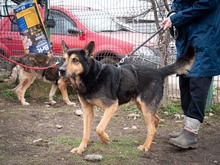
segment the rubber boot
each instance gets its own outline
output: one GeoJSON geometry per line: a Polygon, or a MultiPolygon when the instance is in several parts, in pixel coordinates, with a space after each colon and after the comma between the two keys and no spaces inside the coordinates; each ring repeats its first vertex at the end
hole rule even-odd
{"type": "Polygon", "coordinates": [[[169,137],[172,138],[177,138],[178,137],[182,134],[183,130],[182,128],[181,130],[177,132],[178,131],[174,131],[170,133],[169,132],[169,137]]]}
{"type": "Polygon", "coordinates": [[[183,130],[180,136],[179,136],[175,138],[171,138],[169,139],[169,143],[171,143],[171,144],[184,149],[192,148],[196,148],[197,146],[197,142],[198,132],[200,125],[200,121],[199,121],[196,119],[191,118],[187,117],[186,120],[186,125],[185,125],[183,130]]]}
{"type": "MultiPolygon", "coordinates": [[[[170,139],[171,138],[175,138],[181,135],[183,131],[183,127],[181,130],[177,132],[178,131],[174,131],[170,133],[169,134],[170,139]]],[[[184,127],[186,123],[186,118],[187,118],[184,114],[184,127]]]]}

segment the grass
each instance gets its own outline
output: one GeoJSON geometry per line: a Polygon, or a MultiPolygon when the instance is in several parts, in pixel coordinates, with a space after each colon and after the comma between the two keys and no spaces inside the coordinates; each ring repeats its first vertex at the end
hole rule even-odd
{"type": "Polygon", "coordinates": [[[182,113],[181,106],[179,101],[171,101],[173,102],[169,101],[167,103],[167,112],[170,114],[178,113],[182,113]]]}
{"type": "Polygon", "coordinates": [[[16,95],[14,93],[11,89],[13,89],[13,86],[11,85],[9,85],[5,83],[1,83],[0,88],[0,93],[1,97],[3,97],[10,100],[14,100],[17,99],[16,95]]]}
{"type": "MultiPolygon", "coordinates": [[[[181,106],[179,101],[172,101],[167,102],[166,110],[168,113],[169,114],[182,113],[181,106]]],[[[122,109],[124,109],[126,111],[133,113],[140,113],[140,111],[135,104],[129,103],[127,104],[122,105],[122,109]]],[[[165,111],[162,109],[157,110],[160,112],[158,113],[162,113],[165,111]]]]}
{"type": "MultiPolygon", "coordinates": [[[[140,161],[140,158],[143,154],[143,152],[137,149],[139,142],[144,139],[131,137],[124,136],[126,137],[112,137],[113,141],[109,145],[103,144],[98,140],[95,142],[91,142],[88,146],[83,154],[81,155],[70,153],[70,150],[74,147],[78,147],[82,139],[75,139],[69,136],[65,135],[59,135],[52,138],[47,138],[48,142],[53,142],[47,147],[32,146],[36,153],[34,156],[28,157],[16,157],[16,162],[19,164],[25,163],[32,164],[43,164],[43,162],[53,162],[57,159],[61,159],[65,162],[66,159],[69,163],[71,160],[76,164],[84,165],[104,164],[102,165],[109,164],[115,164],[116,162],[120,162],[120,164],[127,164],[138,165],[140,161]],[[103,160],[100,162],[89,162],[84,159],[84,157],[89,154],[99,154],[103,156],[103,160]],[[44,153],[44,155],[38,155],[38,153],[44,153]],[[58,157],[54,157],[54,155],[59,155],[58,157]],[[43,149],[44,151],[40,151],[43,149]],[[138,140],[138,145],[137,143],[138,140]]],[[[0,155],[0,163],[5,163],[9,160],[6,155],[0,155]]],[[[26,141],[30,146],[32,143],[33,139],[27,137],[26,141]]]]}
{"type": "Polygon", "coordinates": [[[144,153],[143,152],[138,150],[137,147],[138,146],[136,143],[136,142],[141,140],[133,137],[112,137],[113,141],[108,145],[103,144],[99,141],[96,142],[89,146],[85,152],[87,154],[101,154],[103,157],[102,164],[114,164],[115,162],[119,162],[122,164],[138,164],[140,156],[144,153]]]}
{"type": "Polygon", "coordinates": [[[220,114],[220,110],[219,112],[220,108],[220,104],[213,104],[208,108],[206,109],[206,113],[215,113],[220,114]]]}
{"type": "Polygon", "coordinates": [[[4,94],[3,95],[4,97],[10,100],[16,100],[17,98],[17,97],[13,91],[11,90],[5,90],[4,94]]]}
{"type": "MultiPolygon", "coordinates": [[[[31,99],[30,98],[36,99],[43,100],[43,101],[48,100],[49,93],[51,88],[51,84],[49,83],[47,83],[42,80],[36,79],[32,85],[28,88],[25,94],[25,98],[31,99]]],[[[6,83],[1,83],[0,88],[0,95],[5,98],[9,100],[17,100],[17,96],[15,94],[12,90],[17,84],[17,83],[10,84],[10,85],[6,83]]],[[[78,100],[76,93],[77,92],[73,89],[74,88],[70,86],[66,87],[68,88],[69,97],[71,101],[78,100]]],[[[60,90],[59,92],[59,88],[54,96],[54,100],[62,100],[62,96],[60,90]]]]}
{"type": "Polygon", "coordinates": [[[128,103],[123,105],[119,108],[121,108],[125,110],[125,111],[135,113],[139,113],[140,111],[135,104],[131,103],[128,103]]]}
{"type": "MultiPolygon", "coordinates": [[[[1,83],[0,88],[0,95],[5,98],[11,100],[17,100],[17,96],[15,94],[12,90],[15,86],[15,84],[13,84],[9,85],[5,83],[1,83]]],[[[28,90],[25,94],[25,98],[30,98],[31,96],[29,91],[28,90]]]]}
{"type": "Polygon", "coordinates": [[[67,145],[76,146],[80,144],[81,140],[82,139],[73,139],[72,137],[65,135],[59,135],[61,136],[54,137],[53,140],[54,142],[60,145],[67,145]]]}
{"type": "Polygon", "coordinates": [[[2,154],[0,156],[0,164],[1,162],[4,163],[5,162],[6,163],[8,159],[6,155],[2,154]]]}
{"type": "MultiPolygon", "coordinates": [[[[138,147],[137,141],[141,141],[140,138],[128,137],[112,137],[113,141],[108,145],[104,144],[100,141],[98,140],[89,144],[85,151],[82,155],[74,154],[70,153],[75,163],[82,164],[87,164],[88,162],[82,158],[88,154],[101,154],[103,157],[103,161],[102,159],[101,164],[114,164],[115,162],[119,162],[122,164],[138,164],[140,156],[144,153],[136,148],[138,147]]],[[[51,147],[50,150],[54,150],[57,148],[62,148],[65,152],[69,152],[72,148],[72,147],[76,147],[80,145],[81,139],[73,139],[72,137],[64,135],[59,135],[61,136],[54,137],[52,140],[55,146],[51,147]]]]}

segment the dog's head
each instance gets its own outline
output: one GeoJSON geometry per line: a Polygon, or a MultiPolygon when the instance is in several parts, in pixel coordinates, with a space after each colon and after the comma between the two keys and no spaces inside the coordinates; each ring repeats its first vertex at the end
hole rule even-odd
{"type": "Polygon", "coordinates": [[[59,70],[59,74],[62,76],[68,77],[72,77],[72,78],[80,75],[84,75],[88,73],[90,65],[90,64],[93,54],[95,48],[95,44],[94,41],[92,41],[86,45],[83,49],[69,49],[67,45],[66,45],[64,41],[62,41],[62,46],[64,54],[63,53],[64,62],[62,66],[61,66],[59,70]]]}

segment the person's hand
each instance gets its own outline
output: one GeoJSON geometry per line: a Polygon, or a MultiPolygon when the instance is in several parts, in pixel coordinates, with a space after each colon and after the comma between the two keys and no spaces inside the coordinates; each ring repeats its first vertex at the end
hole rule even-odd
{"type": "Polygon", "coordinates": [[[167,17],[166,19],[162,21],[163,29],[164,30],[165,30],[172,27],[172,23],[170,19],[170,17],[167,17]]]}

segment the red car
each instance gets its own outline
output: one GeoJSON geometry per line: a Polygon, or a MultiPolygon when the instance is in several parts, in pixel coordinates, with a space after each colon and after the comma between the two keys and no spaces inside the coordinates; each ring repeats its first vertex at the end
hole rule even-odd
{"type": "MultiPolygon", "coordinates": [[[[54,19],[56,23],[55,27],[50,29],[51,34],[52,50],[54,54],[62,54],[61,45],[61,41],[64,40],[69,47],[74,48],[83,48],[87,43],[91,41],[95,41],[96,47],[95,51],[95,55],[96,59],[100,60],[107,63],[115,63],[119,61],[119,59],[133,51],[136,47],[142,43],[148,38],[149,38],[149,34],[136,33],[133,29],[110,16],[108,13],[103,10],[93,9],[86,7],[71,8],[59,6],[51,6],[50,14],[49,18],[54,19]]],[[[19,56],[23,55],[24,51],[17,25],[13,23],[7,18],[0,19],[0,53],[8,57],[13,56],[19,56]]],[[[152,46],[156,45],[156,38],[153,39],[134,53],[137,55],[144,55],[144,57],[151,57],[156,55],[158,58],[158,53],[152,46]]],[[[4,61],[0,59],[2,62],[1,66],[3,66],[4,61]]]]}

